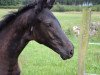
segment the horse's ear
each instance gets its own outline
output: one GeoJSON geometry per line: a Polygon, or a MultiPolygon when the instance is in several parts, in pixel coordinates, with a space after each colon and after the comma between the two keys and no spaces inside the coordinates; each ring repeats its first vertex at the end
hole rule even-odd
{"type": "Polygon", "coordinates": [[[55,2],[55,0],[37,0],[35,1],[36,3],[41,5],[41,4],[43,5],[39,7],[41,8],[47,8],[51,9],[53,6],[55,2]]]}
{"type": "Polygon", "coordinates": [[[55,2],[55,0],[47,0],[47,8],[51,9],[53,6],[55,2]]]}
{"type": "Polygon", "coordinates": [[[48,0],[36,0],[36,2],[39,8],[44,9],[42,8],[47,8],[48,4],[49,4],[48,0]]]}

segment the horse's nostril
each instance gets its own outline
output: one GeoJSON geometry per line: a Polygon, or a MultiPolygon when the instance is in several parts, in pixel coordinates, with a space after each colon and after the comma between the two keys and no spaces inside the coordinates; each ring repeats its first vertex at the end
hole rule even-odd
{"type": "Polygon", "coordinates": [[[71,56],[73,53],[72,49],[70,52],[71,56]]]}
{"type": "Polygon", "coordinates": [[[67,52],[65,52],[61,54],[60,55],[63,60],[69,59],[73,56],[74,52],[75,51],[71,50],[66,53],[67,52]]]}
{"type": "Polygon", "coordinates": [[[70,57],[71,56],[73,55],[73,51],[72,49],[69,53],[70,57]]]}

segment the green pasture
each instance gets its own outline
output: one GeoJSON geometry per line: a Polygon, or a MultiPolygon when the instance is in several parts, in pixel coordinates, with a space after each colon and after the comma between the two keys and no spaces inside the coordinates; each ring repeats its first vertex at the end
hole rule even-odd
{"type": "MultiPolygon", "coordinates": [[[[36,41],[31,41],[26,47],[21,54],[19,60],[19,62],[21,70],[21,75],[77,75],[78,63],[78,48],[79,46],[78,41],[78,37],[77,39],[74,35],[70,35],[71,33],[70,29],[71,30],[73,26],[78,26],[76,25],[80,26],[81,24],[82,13],[80,12],[54,12],[54,14],[58,19],[61,24],[62,28],[68,36],[70,40],[71,40],[74,45],[75,49],[75,52],[73,58],[69,59],[71,60],[65,60],[67,61],[62,60],[59,55],[54,52],[50,49],[43,45],[41,45],[35,42],[36,41]]],[[[100,75],[100,45],[89,45],[87,53],[86,60],[85,69],[86,73],[96,74],[100,75]]],[[[100,12],[92,12],[92,21],[96,21],[94,22],[100,21],[100,12]]],[[[0,9],[0,17],[3,17],[3,15],[7,14],[9,10],[10,9],[0,9]]],[[[100,42],[100,41],[96,40],[96,41],[100,42]]]]}

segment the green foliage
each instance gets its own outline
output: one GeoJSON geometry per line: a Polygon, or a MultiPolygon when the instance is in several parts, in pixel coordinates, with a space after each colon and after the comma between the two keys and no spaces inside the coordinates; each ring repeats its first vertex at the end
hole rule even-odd
{"type": "Polygon", "coordinates": [[[16,6],[10,5],[12,6],[0,6],[0,9],[17,9],[21,7],[22,6],[16,6]]]}
{"type": "Polygon", "coordinates": [[[61,4],[74,5],[82,4],[83,2],[83,0],[56,0],[56,2],[59,2],[61,4]]]}
{"type": "Polygon", "coordinates": [[[100,11],[100,5],[94,5],[92,8],[93,11],[100,11]]]}
{"type": "Polygon", "coordinates": [[[18,5],[20,2],[20,0],[0,0],[0,6],[5,6],[14,5],[18,5]]]}
{"type": "Polygon", "coordinates": [[[82,9],[82,7],[80,6],[76,6],[72,5],[74,6],[68,5],[63,5],[56,3],[58,4],[54,5],[54,8],[53,6],[52,11],[60,12],[73,11],[81,11],[82,9]]]}
{"type": "MultiPolygon", "coordinates": [[[[66,5],[81,5],[85,2],[86,3],[91,3],[96,4],[94,5],[100,4],[100,0],[86,0],[88,1],[84,0],[86,1],[82,0],[56,0],[55,4],[56,3],[58,3],[66,5]]],[[[4,6],[15,5],[20,5],[18,4],[23,5],[21,4],[25,5],[33,2],[36,0],[0,0],[0,6],[4,6]]]]}
{"type": "Polygon", "coordinates": [[[65,6],[58,3],[57,3],[52,10],[55,11],[62,12],[66,11],[65,8],[65,6]]]}
{"type": "MultiPolygon", "coordinates": [[[[86,6],[81,6],[69,5],[62,5],[58,3],[55,5],[54,6],[52,9],[52,11],[60,12],[73,11],[82,11],[82,9],[86,6]]],[[[95,6],[91,6],[89,7],[93,10],[91,11],[100,11],[100,5],[93,5],[95,6]]]]}
{"type": "MultiPolygon", "coordinates": [[[[64,11],[81,11],[83,7],[81,5],[83,4],[84,1],[83,0],[56,0],[55,5],[54,5],[54,8],[52,9],[53,11],[64,12],[64,11]],[[80,5],[80,6],[79,6],[80,5]]],[[[8,10],[9,8],[18,8],[19,6],[22,6],[34,2],[35,0],[0,0],[0,8],[6,8],[7,9],[8,6],[8,10]]],[[[100,4],[100,1],[99,0],[91,0],[92,3],[95,4],[95,6],[92,6],[92,9],[93,11],[100,11],[100,5],[96,5],[96,4],[100,4]]],[[[89,0],[88,0],[89,1],[89,0]]]]}
{"type": "Polygon", "coordinates": [[[94,5],[99,4],[100,4],[100,0],[57,0],[55,1],[61,3],[59,4],[71,5],[82,5],[84,3],[89,3],[87,4],[91,3],[96,4],[94,5]]]}
{"type": "MultiPolygon", "coordinates": [[[[85,7],[80,6],[76,6],[72,5],[73,6],[69,5],[62,5],[58,3],[55,5],[54,6],[52,9],[52,11],[57,12],[61,12],[74,11],[80,11],[85,7]]],[[[12,5],[8,6],[0,6],[0,8],[5,9],[17,9],[23,6],[24,5],[20,5],[14,6],[15,5],[12,5]]],[[[100,11],[100,5],[96,5],[89,7],[92,8],[92,11],[100,11]]]]}

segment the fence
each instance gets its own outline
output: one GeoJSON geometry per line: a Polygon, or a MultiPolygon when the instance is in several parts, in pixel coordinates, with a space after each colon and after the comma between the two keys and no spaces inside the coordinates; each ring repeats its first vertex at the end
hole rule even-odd
{"type": "Polygon", "coordinates": [[[91,19],[91,10],[87,8],[86,7],[83,11],[83,19],[81,27],[80,41],[79,54],[78,66],[79,64],[78,69],[78,75],[84,75],[84,65],[86,52],[88,46],[89,32],[89,26],[91,22],[90,23],[91,19]]]}
{"type": "MultiPolygon", "coordinates": [[[[79,45],[80,43],[79,50],[78,63],[78,75],[98,75],[96,74],[87,74],[85,71],[85,59],[87,55],[88,44],[92,45],[96,44],[94,45],[100,45],[100,43],[89,43],[89,28],[91,27],[89,27],[91,23],[91,9],[87,8],[84,8],[83,11],[83,16],[81,28],[79,40],[80,41],[79,45]]],[[[91,62],[95,61],[93,60],[94,61],[89,61],[91,62]]],[[[98,53],[97,51],[98,55],[100,54],[98,53]]],[[[97,57],[99,58],[100,56],[97,57]]],[[[95,62],[95,64],[96,64],[96,63],[95,62]]]]}

